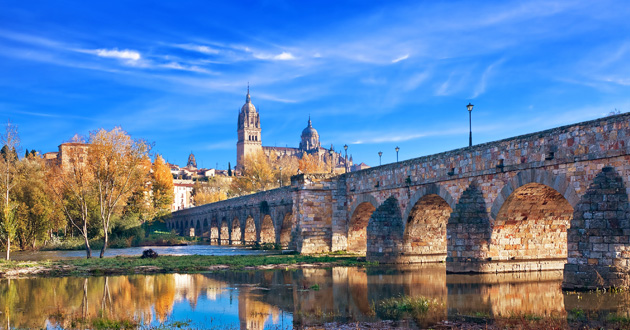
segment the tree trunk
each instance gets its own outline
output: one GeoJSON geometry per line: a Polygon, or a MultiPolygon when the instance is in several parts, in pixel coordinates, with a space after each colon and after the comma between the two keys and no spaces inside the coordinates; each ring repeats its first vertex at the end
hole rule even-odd
{"type": "Polygon", "coordinates": [[[104,230],[104,243],[100,253],[100,258],[103,258],[104,256],[105,250],[107,249],[108,241],[108,229],[104,230]]]}
{"type": "Polygon", "coordinates": [[[90,247],[89,242],[87,235],[85,235],[84,238],[86,246],[86,258],[88,259],[92,257],[92,252],[90,247]]]}
{"type": "Polygon", "coordinates": [[[11,241],[10,237],[7,238],[7,242],[6,259],[7,261],[10,260],[10,255],[11,241]]]}

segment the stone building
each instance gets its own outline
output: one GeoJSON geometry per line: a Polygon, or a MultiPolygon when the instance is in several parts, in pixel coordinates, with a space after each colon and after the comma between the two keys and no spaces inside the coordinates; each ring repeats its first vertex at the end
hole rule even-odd
{"type": "Polygon", "coordinates": [[[312,122],[309,115],[307,127],[303,129],[300,142],[298,148],[290,147],[271,147],[262,145],[261,126],[260,115],[251,101],[250,93],[248,88],[245,104],[241,108],[239,113],[237,131],[238,138],[237,143],[237,164],[236,169],[241,170],[243,160],[246,155],[262,151],[269,157],[275,154],[276,157],[291,157],[302,158],[306,153],[324,162],[330,166],[331,160],[336,172],[343,172],[347,163],[349,171],[352,167],[351,157],[347,161],[341,151],[335,152],[332,145],[328,148],[322,148],[319,135],[316,129],[312,126],[312,122]]]}
{"type": "Polygon", "coordinates": [[[175,211],[185,209],[193,206],[192,200],[192,196],[194,185],[194,180],[189,180],[173,179],[174,193],[174,197],[173,202],[171,206],[171,211],[175,211]]]}
{"type": "Polygon", "coordinates": [[[65,168],[69,165],[71,160],[77,159],[79,164],[85,165],[87,161],[88,151],[90,145],[86,143],[70,142],[65,142],[58,146],[58,152],[48,152],[42,155],[47,163],[62,164],[65,168]]]}

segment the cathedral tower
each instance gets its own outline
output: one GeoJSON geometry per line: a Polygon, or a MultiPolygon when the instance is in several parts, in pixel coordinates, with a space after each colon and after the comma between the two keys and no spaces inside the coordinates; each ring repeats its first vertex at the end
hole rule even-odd
{"type": "Polygon", "coordinates": [[[257,152],[262,149],[260,120],[259,115],[255,107],[251,102],[249,91],[249,85],[248,87],[246,98],[246,102],[242,107],[239,114],[237,132],[238,136],[237,147],[237,168],[242,170],[242,164],[245,155],[257,152]]]}

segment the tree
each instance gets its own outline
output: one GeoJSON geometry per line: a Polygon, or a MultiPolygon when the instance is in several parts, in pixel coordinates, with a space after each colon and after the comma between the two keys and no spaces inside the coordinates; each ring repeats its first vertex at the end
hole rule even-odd
{"type": "Polygon", "coordinates": [[[298,168],[304,173],[322,173],[326,172],[325,167],[325,163],[321,161],[317,156],[309,155],[306,152],[298,162],[298,168]]]}
{"type": "Polygon", "coordinates": [[[137,187],[146,183],[148,178],[143,175],[142,164],[143,159],[148,156],[151,146],[141,139],[133,139],[118,126],[110,131],[100,129],[90,133],[87,163],[88,167],[94,178],[93,182],[103,234],[103,247],[100,253],[102,259],[107,248],[111,221],[115,212],[120,211],[137,187]]]}
{"type": "Polygon", "coordinates": [[[151,189],[150,172],[152,165],[150,160],[147,156],[141,163],[140,169],[145,173],[141,175],[150,179],[144,184],[138,185],[128,198],[122,213],[123,217],[128,220],[133,219],[137,219],[141,222],[145,222],[153,219],[154,212],[151,189]]]}
{"type": "Polygon", "coordinates": [[[216,202],[227,199],[228,197],[226,193],[229,189],[229,185],[225,183],[227,181],[215,177],[205,182],[197,181],[194,183],[192,196],[193,194],[194,205],[197,206],[216,202]]]}
{"type": "Polygon", "coordinates": [[[155,216],[160,216],[168,213],[173,202],[174,198],[174,189],[173,178],[169,167],[161,156],[157,155],[153,164],[151,185],[152,189],[152,202],[155,212],[155,216]]]}
{"type": "Polygon", "coordinates": [[[10,259],[11,240],[15,237],[17,230],[17,222],[15,216],[15,204],[10,198],[11,191],[15,185],[16,164],[18,160],[16,149],[19,144],[19,137],[17,133],[17,126],[8,121],[5,127],[5,132],[0,139],[4,146],[0,151],[2,157],[0,160],[0,167],[2,179],[1,185],[4,194],[2,206],[2,233],[6,241],[6,260],[10,259]]]}
{"type": "Polygon", "coordinates": [[[70,147],[65,151],[67,154],[67,161],[52,165],[48,168],[47,175],[47,183],[54,196],[54,202],[57,208],[62,210],[69,223],[80,232],[84,240],[86,249],[86,257],[91,259],[91,250],[89,242],[90,218],[91,210],[94,203],[93,175],[86,165],[85,159],[87,155],[87,150],[89,147],[81,137],[77,135],[70,141],[76,145],[70,147]]]}
{"type": "Polygon", "coordinates": [[[38,240],[44,239],[46,234],[56,224],[51,220],[54,213],[51,197],[50,199],[45,179],[44,159],[34,157],[30,155],[17,163],[17,182],[12,194],[16,204],[17,237],[21,249],[25,249],[28,247],[34,248],[38,240]]]}
{"type": "Polygon", "coordinates": [[[277,187],[283,186],[290,185],[291,176],[296,174],[298,167],[298,160],[294,157],[286,155],[278,156],[273,150],[269,156],[269,162],[271,167],[274,174],[274,186],[277,187]]]}
{"type": "Polygon", "coordinates": [[[249,194],[273,188],[275,180],[274,173],[267,157],[262,150],[255,153],[248,154],[244,156],[242,165],[241,176],[235,178],[232,183],[232,190],[235,195],[242,195],[249,194]]]}
{"type": "Polygon", "coordinates": [[[228,162],[228,176],[232,177],[230,176],[232,176],[231,164],[232,163],[228,162]]]}

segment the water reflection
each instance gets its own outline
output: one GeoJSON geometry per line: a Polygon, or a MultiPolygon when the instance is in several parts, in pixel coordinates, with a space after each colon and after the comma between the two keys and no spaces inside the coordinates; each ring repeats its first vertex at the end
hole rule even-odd
{"type": "Polygon", "coordinates": [[[435,300],[440,306],[420,321],[422,327],[456,314],[499,316],[521,315],[562,316],[573,310],[590,311],[600,316],[610,312],[627,316],[630,304],[629,293],[610,294],[596,293],[567,294],[561,291],[562,272],[502,274],[496,275],[446,275],[443,264],[429,267],[413,266],[390,268],[348,268],[226,272],[202,274],[174,274],[79,278],[75,277],[0,280],[0,318],[4,326],[13,328],[72,327],[72,320],[99,316],[111,319],[132,319],[145,325],[157,325],[175,321],[190,321],[192,327],[206,328],[263,329],[288,329],[297,326],[317,324],[330,321],[349,322],[379,320],[373,308],[386,298],[401,296],[422,296],[435,300]]]}

